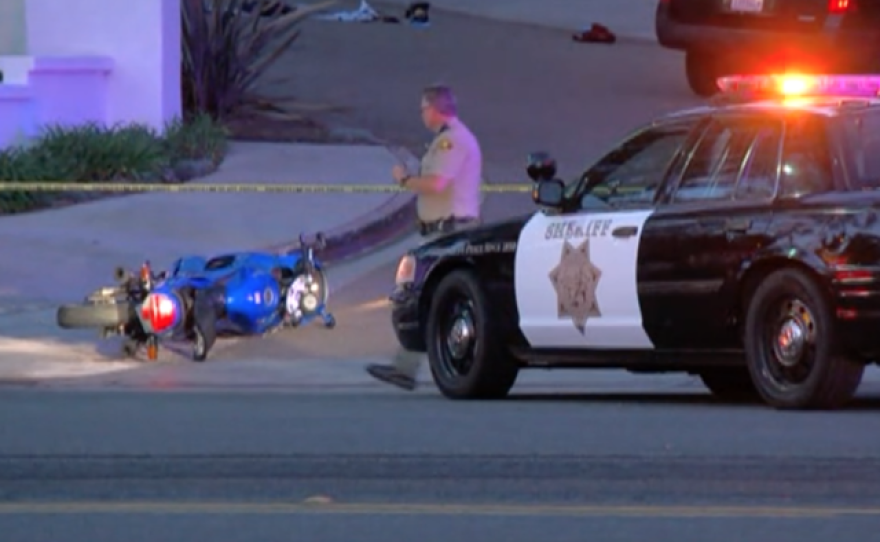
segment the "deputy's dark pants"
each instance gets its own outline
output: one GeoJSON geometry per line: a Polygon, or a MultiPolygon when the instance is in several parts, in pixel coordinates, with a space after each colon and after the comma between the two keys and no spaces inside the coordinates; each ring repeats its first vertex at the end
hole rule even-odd
{"type": "MultiPolygon", "coordinates": [[[[395,354],[392,359],[392,364],[397,371],[413,379],[417,378],[420,369],[425,356],[421,353],[408,351],[399,346],[395,354]]],[[[420,246],[450,232],[438,232],[419,236],[415,242],[413,248],[420,246]]],[[[476,221],[471,223],[463,223],[455,225],[453,231],[468,229],[476,226],[480,223],[476,221]]]]}

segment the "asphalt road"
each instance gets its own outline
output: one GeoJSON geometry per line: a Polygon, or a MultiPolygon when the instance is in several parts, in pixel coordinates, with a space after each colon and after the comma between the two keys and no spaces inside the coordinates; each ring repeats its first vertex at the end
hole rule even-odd
{"type": "Polygon", "coordinates": [[[421,395],[348,393],[328,395],[255,392],[176,392],[172,393],[48,392],[41,394],[14,391],[0,395],[0,529],[4,542],[74,540],[242,541],[247,540],[371,541],[477,539],[534,540],[543,535],[556,540],[583,540],[584,531],[601,540],[760,540],[772,528],[775,540],[876,540],[880,529],[880,461],[875,452],[880,421],[873,410],[827,414],[783,414],[756,407],[714,406],[680,397],[663,402],[582,397],[527,399],[495,404],[453,403],[421,395]]]}
{"type": "MultiPolygon", "coordinates": [[[[363,362],[386,358],[394,349],[383,299],[390,285],[394,261],[377,265],[333,297],[338,329],[311,328],[222,346],[208,364],[173,362],[79,379],[51,389],[0,388],[0,542],[195,541],[357,541],[540,540],[777,541],[880,540],[880,387],[875,373],[852,408],[832,413],[780,413],[761,406],[718,403],[694,380],[679,376],[638,377],[619,372],[539,372],[524,374],[512,400],[493,403],[456,403],[442,400],[430,385],[413,394],[386,388],[363,377],[363,362]]],[[[572,175],[629,130],[662,111],[696,103],[684,86],[680,57],[645,44],[585,45],[571,42],[567,32],[433,14],[433,28],[421,32],[404,26],[310,23],[289,66],[298,79],[293,93],[308,100],[349,104],[356,109],[344,122],[363,125],[385,138],[416,145],[427,136],[418,124],[418,91],[425,84],[444,79],[460,90],[463,117],[482,138],[491,179],[521,182],[526,152],[547,149],[559,158],[563,175],[572,175]]],[[[527,197],[492,197],[486,218],[531,210],[527,197]]]]}

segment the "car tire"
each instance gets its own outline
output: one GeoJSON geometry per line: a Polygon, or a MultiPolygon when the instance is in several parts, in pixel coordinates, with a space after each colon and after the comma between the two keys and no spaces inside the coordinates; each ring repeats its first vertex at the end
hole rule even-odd
{"type": "Polygon", "coordinates": [[[717,80],[721,73],[719,66],[719,60],[716,55],[699,51],[690,50],[686,52],[685,61],[685,70],[688,83],[690,88],[696,95],[706,98],[711,97],[720,91],[717,80]]]}
{"type": "Polygon", "coordinates": [[[742,402],[747,401],[751,402],[761,399],[759,395],[747,367],[725,368],[707,369],[699,372],[699,376],[705,387],[716,397],[724,401],[742,402]]]}
{"type": "Polygon", "coordinates": [[[56,319],[59,327],[67,329],[99,329],[114,328],[124,325],[129,321],[131,313],[131,303],[118,303],[62,305],[57,310],[56,319]]]}
{"type": "Polygon", "coordinates": [[[443,396],[455,399],[496,399],[506,397],[516,380],[519,370],[519,365],[506,346],[491,314],[488,297],[474,271],[462,269],[453,271],[442,280],[434,293],[426,328],[427,351],[432,375],[443,396]],[[458,333],[459,340],[450,339],[456,335],[456,331],[465,333],[458,333]]]}
{"type": "Polygon", "coordinates": [[[745,325],[745,344],[749,371],[759,393],[766,403],[778,409],[833,409],[841,406],[851,399],[860,384],[865,366],[841,354],[835,348],[834,316],[831,305],[818,284],[805,272],[799,269],[787,268],[776,271],[764,279],[749,300],[745,325]]]}

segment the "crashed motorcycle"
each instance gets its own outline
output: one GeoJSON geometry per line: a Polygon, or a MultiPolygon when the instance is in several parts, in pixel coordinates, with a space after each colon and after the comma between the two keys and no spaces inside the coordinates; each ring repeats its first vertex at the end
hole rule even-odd
{"type": "Polygon", "coordinates": [[[300,327],[320,318],[326,328],[335,328],[336,318],[328,311],[329,285],[324,266],[315,254],[326,246],[326,238],[319,233],[311,243],[301,234],[298,247],[290,253],[281,255],[264,252],[237,252],[224,254],[207,259],[200,256],[186,256],[174,261],[170,272],[154,272],[148,260],[134,273],[120,267],[115,270],[116,285],[101,288],[88,295],[82,303],[59,306],[57,313],[57,324],[64,329],[98,329],[102,337],[123,336],[123,355],[134,357],[142,349],[146,350],[147,359],[156,361],[162,341],[181,341],[190,343],[192,360],[204,362],[219,336],[261,336],[285,327],[300,327]]]}

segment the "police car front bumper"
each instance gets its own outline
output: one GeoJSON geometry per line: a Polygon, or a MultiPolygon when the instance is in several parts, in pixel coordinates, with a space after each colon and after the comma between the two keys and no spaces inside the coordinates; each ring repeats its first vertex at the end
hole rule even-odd
{"type": "Polygon", "coordinates": [[[391,305],[391,316],[392,326],[399,344],[406,350],[416,352],[426,352],[425,338],[419,314],[419,304],[420,290],[411,285],[396,287],[389,298],[391,305]]]}

